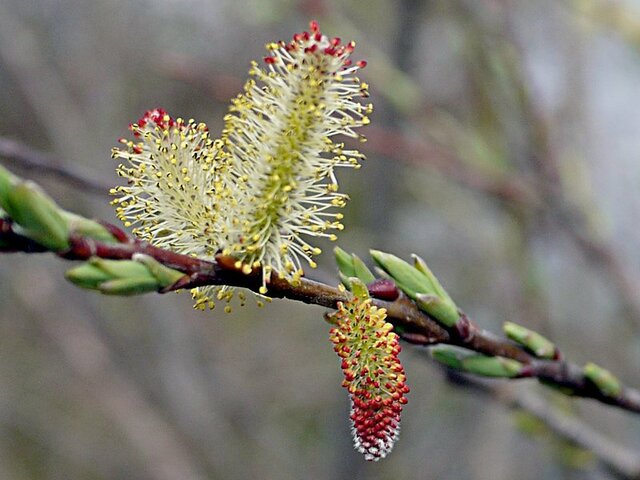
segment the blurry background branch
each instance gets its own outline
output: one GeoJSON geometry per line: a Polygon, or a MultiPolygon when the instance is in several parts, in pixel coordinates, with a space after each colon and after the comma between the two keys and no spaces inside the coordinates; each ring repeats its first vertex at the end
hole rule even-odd
{"type": "Polygon", "coordinates": [[[56,156],[33,149],[15,140],[0,137],[0,161],[12,169],[21,172],[27,172],[31,175],[53,177],[79,190],[98,195],[107,195],[111,185],[88,178],[88,176],[78,171],[71,165],[66,165],[56,156]]]}
{"type": "Polygon", "coordinates": [[[469,389],[474,392],[486,395],[512,409],[525,412],[544,424],[555,434],[572,443],[591,452],[620,478],[629,479],[640,479],[640,455],[637,451],[626,448],[613,442],[576,418],[561,412],[547,401],[535,394],[521,390],[517,390],[507,385],[466,375],[451,369],[445,369],[445,376],[450,384],[458,388],[469,389]]]}

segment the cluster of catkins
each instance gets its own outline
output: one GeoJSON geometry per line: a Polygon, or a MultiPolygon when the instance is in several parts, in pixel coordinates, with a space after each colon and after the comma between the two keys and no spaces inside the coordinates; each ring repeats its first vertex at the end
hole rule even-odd
{"type": "MultiPolygon", "coordinates": [[[[354,129],[367,124],[372,107],[357,100],[368,95],[368,86],[357,78],[356,72],[367,64],[363,61],[353,63],[350,57],[356,44],[324,36],[315,21],[310,23],[310,31],[294,35],[291,42],[268,43],[263,65],[253,62],[243,92],[232,100],[221,135],[214,140],[205,124],[173,117],[161,108],[151,110],[130,127],[134,139],[120,139],[121,147],[113,149],[113,157],[125,160],[116,170],[128,183],[113,189],[117,216],[138,236],[157,246],[209,260],[219,254],[234,258],[237,268],[248,274],[255,271],[262,272],[261,294],[267,294],[269,279],[275,273],[294,282],[302,275],[303,262],[315,267],[312,257],[321,251],[307,241],[313,235],[336,240],[335,232],[343,229],[338,208],[344,206],[348,196],[338,192],[335,167],[358,167],[363,155],[333,139],[340,135],[363,139],[354,129]]],[[[408,389],[398,355],[400,347],[390,324],[384,321],[385,312],[372,306],[370,300],[354,298],[350,303],[340,305],[330,337],[340,358],[352,406],[351,417],[355,447],[369,460],[380,460],[391,450],[399,431],[400,412],[408,389]]],[[[213,308],[215,298],[228,301],[234,292],[228,287],[201,287],[192,291],[198,309],[213,308]]]]}
{"type": "MultiPolygon", "coordinates": [[[[312,257],[321,251],[308,242],[309,236],[336,238],[335,232],[342,229],[342,214],[335,211],[346,203],[347,196],[339,192],[334,170],[338,167],[358,167],[362,154],[333,139],[339,135],[362,138],[354,129],[368,123],[372,105],[358,102],[358,97],[368,97],[367,87],[354,75],[366,62],[352,62],[350,56],[356,45],[322,35],[316,22],[311,22],[310,31],[296,34],[291,42],[268,43],[263,67],[253,62],[243,92],[232,100],[222,134],[213,140],[205,124],[173,118],[163,109],[149,110],[138,122],[130,126],[134,140],[121,139],[122,147],[113,149],[113,157],[126,160],[117,170],[129,183],[114,189],[117,216],[137,235],[155,245],[207,259],[220,253],[234,257],[245,272],[260,270],[263,276],[261,293],[266,293],[268,280],[273,272],[292,280],[301,275],[303,262],[315,267],[312,257]]],[[[229,298],[230,290],[205,287],[195,291],[196,309],[213,305],[213,296],[229,298]]]]}

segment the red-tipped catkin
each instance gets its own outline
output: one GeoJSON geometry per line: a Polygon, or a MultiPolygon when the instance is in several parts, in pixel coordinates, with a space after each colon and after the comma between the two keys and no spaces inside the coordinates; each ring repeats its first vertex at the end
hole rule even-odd
{"type": "Polygon", "coordinates": [[[392,332],[392,325],[385,321],[386,311],[373,306],[370,299],[354,298],[348,302],[339,304],[338,311],[333,315],[338,325],[330,330],[330,339],[334,345],[334,349],[341,359],[341,366],[345,378],[342,384],[349,392],[352,407],[350,416],[355,449],[366,455],[365,460],[376,461],[385,457],[391,450],[399,435],[401,407],[408,402],[405,396],[409,391],[403,367],[400,362],[398,355],[401,349],[398,335],[392,332]]]}

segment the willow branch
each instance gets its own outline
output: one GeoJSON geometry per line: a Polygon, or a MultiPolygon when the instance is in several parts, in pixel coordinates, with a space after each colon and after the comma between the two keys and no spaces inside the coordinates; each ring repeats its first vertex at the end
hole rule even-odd
{"type": "MultiPolygon", "coordinates": [[[[459,346],[487,355],[504,357],[516,360],[526,365],[518,378],[535,378],[560,388],[574,396],[589,398],[633,412],[640,413],[640,391],[623,386],[617,396],[608,396],[603,393],[584,376],[582,368],[561,359],[553,360],[540,360],[531,355],[519,345],[496,336],[479,328],[472,320],[465,316],[456,328],[445,328],[420,310],[406,297],[400,296],[396,301],[373,299],[376,306],[387,309],[389,321],[396,326],[401,337],[409,343],[421,345],[447,344],[459,346]]],[[[136,252],[149,255],[164,265],[184,273],[184,278],[162,292],[208,285],[225,285],[245,288],[257,292],[262,284],[260,272],[254,272],[248,275],[239,271],[229,257],[218,256],[215,261],[205,260],[163,249],[131,237],[117,227],[105,223],[119,243],[107,243],[73,233],[69,237],[69,249],[56,254],[66,260],[86,260],[92,257],[120,260],[131,259],[136,252]]],[[[294,284],[273,274],[267,286],[269,297],[288,299],[335,309],[339,302],[344,302],[350,295],[339,288],[304,278],[294,284]]],[[[32,253],[46,251],[42,247],[15,232],[11,220],[0,218],[0,240],[5,250],[32,253]]]]}

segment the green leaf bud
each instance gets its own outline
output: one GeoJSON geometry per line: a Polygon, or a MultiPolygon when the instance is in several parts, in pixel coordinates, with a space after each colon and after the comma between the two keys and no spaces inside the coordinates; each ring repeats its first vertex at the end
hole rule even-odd
{"type": "Polygon", "coordinates": [[[403,260],[391,254],[371,249],[370,253],[375,262],[394,280],[398,287],[406,293],[410,298],[415,299],[418,293],[437,295],[429,278],[403,260]]]}
{"type": "Polygon", "coordinates": [[[334,249],[334,254],[336,262],[338,266],[339,272],[347,278],[356,276],[355,268],[354,268],[352,256],[344,250],[336,246],[334,249]]]}
{"type": "MultiPolygon", "coordinates": [[[[148,284],[152,281],[156,285],[155,290],[159,289],[159,283],[146,266],[138,262],[130,260],[109,260],[93,257],[79,266],[67,271],[65,277],[73,283],[83,288],[85,288],[103,291],[104,285],[115,280],[134,280],[139,283],[148,284]]],[[[105,288],[110,289],[109,293],[118,291],[120,284],[116,283],[115,286],[105,288]]],[[[132,288],[126,287],[128,292],[132,288]]]]}
{"type": "Polygon", "coordinates": [[[499,377],[512,378],[518,376],[522,369],[523,364],[515,360],[501,357],[494,357],[479,354],[470,356],[462,360],[462,368],[466,371],[478,375],[490,377],[499,377]]]}
{"type": "Polygon", "coordinates": [[[90,289],[99,289],[99,285],[106,281],[113,279],[111,275],[105,272],[96,266],[87,262],[77,267],[68,270],[65,274],[66,279],[80,287],[90,289]]]}
{"type": "Polygon", "coordinates": [[[341,272],[339,272],[339,277],[341,281],[341,283],[345,286],[347,290],[351,291],[352,287],[349,278],[353,278],[354,277],[349,277],[345,275],[341,272]]]}
{"type": "Polygon", "coordinates": [[[442,344],[431,348],[429,350],[432,357],[439,362],[449,367],[457,369],[463,369],[462,360],[472,354],[471,352],[455,347],[448,345],[442,344]]]}
{"type": "Polygon", "coordinates": [[[110,260],[94,257],[78,267],[70,270],[66,273],[66,278],[80,287],[98,290],[103,293],[113,295],[134,295],[153,291],[157,291],[174,284],[185,275],[181,272],[166,267],[152,257],[142,254],[134,254],[133,260],[110,260]]]}
{"type": "Polygon", "coordinates": [[[0,165],[0,204],[6,211],[6,207],[4,207],[8,201],[8,195],[15,185],[19,183],[20,179],[14,175],[6,169],[0,165]]]}
{"type": "Polygon", "coordinates": [[[136,295],[156,291],[160,288],[160,286],[155,278],[143,278],[125,278],[112,280],[102,283],[99,287],[100,292],[109,295],[136,295]]]}
{"type": "Polygon", "coordinates": [[[355,277],[350,277],[349,281],[351,285],[354,296],[360,298],[361,300],[368,299],[369,295],[368,290],[365,284],[359,279],[355,277]]]}
{"type": "Polygon", "coordinates": [[[143,264],[158,282],[162,288],[172,286],[179,280],[185,276],[185,274],[179,271],[167,267],[152,257],[141,253],[137,253],[133,255],[132,259],[136,262],[143,264]]]}
{"type": "Polygon", "coordinates": [[[352,256],[355,275],[365,285],[375,281],[375,277],[369,269],[361,259],[357,255],[353,254],[352,256]]]}
{"type": "Polygon", "coordinates": [[[439,322],[448,327],[453,327],[459,319],[460,315],[456,307],[450,303],[434,295],[426,294],[417,294],[415,298],[416,303],[420,309],[431,316],[439,322]]]}
{"type": "Polygon", "coordinates": [[[97,222],[83,217],[67,211],[61,210],[62,217],[66,220],[69,230],[85,237],[108,243],[114,243],[117,241],[110,232],[104,226],[97,222]]]}
{"type": "Polygon", "coordinates": [[[504,322],[503,329],[508,338],[522,345],[536,356],[540,358],[553,359],[556,355],[556,346],[548,339],[536,332],[512,322],[504,322]]]}
{"type": "Polygon", "coordinates": [[[416,254],[412,254],[412,258],[414,259],[414,268],[425,275],[430,281],[433,291],[441,298],[451,300],[448,294],[442,286],[436,277],[429,268],[424,260],[416,254]]]}
{"type": "Polygon", "coordinates": [[[141,278],[156,279],[145,265],[139,262],[132,260],[109,260],[96,257],[92,257],[88,262],[89,264],[98,268],[107,274],[110,279],[141,278]]]}
{"type": "Polygon", "coordinates": [[[60,213],[60,209],[51,198],[47,195],[34,183],[26,181],[13,186],[1,199],[3,209],[7,212],[14,222],[21,227],[19,233],[37,242],[47,248],[54,251],[61,251],[68,247],[68,236],[69,232],[67,223],[60,213]]]}
{"type": "Polygon", "coordinates": [[[349,280],[350,277],[358,278],[363,284],[368,284],[374,281],[375,277],[361,259],[356,254],[350,254],[337,246],[334,250],[335,257],[338,267],[341,280],[347,289],[351,290],[351,284],[349,280]]]}
{"type": "Polygon", "coordinates": [[[422,259],[414,255],[415,266],[413,266],[401,259],[391,254],[372,249],[371,254],[374,260],[394,281],[403,292],[415,301],[421,309],[446,326],[451,327],[460,319],[458,308],[422,259]]]}
{"type": "Polygon", "coordinates": [[[611,397],[617,397],[621,392],[622,386],[618,378],[609,371],[593,363],[589,362],[584,366],[583,371],[584,375],[588,379],[605,395],[611,397]]]}

